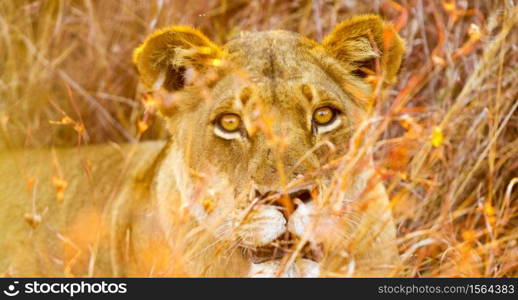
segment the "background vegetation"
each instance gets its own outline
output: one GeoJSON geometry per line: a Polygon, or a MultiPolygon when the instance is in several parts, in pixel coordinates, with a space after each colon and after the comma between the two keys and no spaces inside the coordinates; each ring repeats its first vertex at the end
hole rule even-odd
{"type": "Polygon", "coordinates": [[[166,135],[159,118],[147,112],[136,92],[137,74],[131,62],[131,52],[153,29],[172,24],[187,24],[197,27],[221,45],[233,34],[242,30],[285,29],[295,31],[319,41],[341,20],[359,13],[378,13],[394,23],[406,42],[407,50],[397,84],[378,93],[375,113],[383,119],[379,128],[380,135],[369,145],[376,147],[376,162],[390,193],[398,226],[398,235],[406,276],[518,276],[518,27],[518,10],[515,0],[400,0],[396,1],[314,0],[253,0],[114,1],[71,0],[2,0],[0,7],[0,150],[25,147],[71,146],[109,142],[123,143],[149,139],[165,139],[166,135]]]}

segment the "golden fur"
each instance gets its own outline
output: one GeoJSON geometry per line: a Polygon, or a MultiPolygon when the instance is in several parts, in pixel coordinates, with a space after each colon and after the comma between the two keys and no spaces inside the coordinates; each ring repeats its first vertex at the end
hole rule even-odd
{"type": "Polygon", "coordinates": [[[0,155],[0,223],[2,235],[0,239],[0,272],[11,275],[174,276],[281,276],[390,275],[389,271],[398,261],[394,227],[385,190],[375,175],[368,155],[359,159],[360,168],[349,172],[350,179],[339,194],[331,194],[329,187],[335,178],[332,172],[322,172],[321,168],[341,159],[350,151],[350,141],[357,127],[366,119],[372,85],[364,79],[367,67],[378,66],[387,83],[395,81],[404,49],[403,42],[391,26],[374,15],[365,15],[348,20],[337,26],[322,44],[287,31],[243,32],[220,48],[198,31],[184,26],[174,26],[154,32],[135,52],[134,59],[144,87],[167,122],[172,137],[166,146],[159,142],[120,146],[92,146],[69,150],[45,150],[10,152],[0,155]],[[251,253],[262,247],[275,247],[275,243],[287,236],[291,243],[283,257],[269,257],[266,261],[251,263],[251,253]],[[312,121],[313,110],[324,105],[336,108],[336,117],[330,125],[318,126],[312,121]],[[240,132],[223,132],[216,124],[221,114],[237,114],[243,122],[240,132]],[[309,187],[311,198],[304,201],[287,195],[301,186],[309,187]],[[307,247],[313,258],[302,255],[307,247]]]}

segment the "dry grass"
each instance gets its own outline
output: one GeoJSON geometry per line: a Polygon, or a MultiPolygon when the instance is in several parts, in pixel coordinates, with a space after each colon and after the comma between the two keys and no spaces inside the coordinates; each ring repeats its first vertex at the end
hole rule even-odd
{"type": "Polygon", "coordinates": [[[296,1],[250,1],[246,0],[166,1],[18,0],[0,1],[0,149],[20,147],[65,146],[112,141],[120,143],[146,139],[161,139],[167,137],[162,125],[154,115],[144,116],[144,107],[136,98],[137,75],[131,62],[131,52],[144,37],[156,28],[171,24],[190,24],[196,26],[217,42],[224,43],[231,34],[241,30],[288,29],[318,40],[340,21],[357,13],[376,11],[395,23],[407,45],[407,52],[397,85],[377,93],[376,114],[382,119],[366,144],[376,147],[378,170],[383,175],[393,203],[400,241],[400,251],[405,259],[405,276],[473,276],[518,277],[518,48],[518,9],[513,0],[433,1],[429,0],[365,1],[300,0],[296,1]],[[143,119],[150,127],[141,134],[138,124],[143,119]]]}

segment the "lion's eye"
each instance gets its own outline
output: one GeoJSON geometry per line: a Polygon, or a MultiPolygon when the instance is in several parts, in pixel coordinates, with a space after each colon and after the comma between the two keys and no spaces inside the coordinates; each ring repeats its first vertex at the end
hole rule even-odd
{"type": "Polygon", "coordinates": [[[240,117],[234,114],[224,114],[219,118],[218,125],[223,129],[228,132],[233,132],[238,130],[241,122],[240,117]]]}
{"type": "Polygon", "coordinates": [[[324,106],[315,110],[313,114],[313,119],[316,124],[321,125],[326,125],[331,122],[334,118],[336,114],[336,113],[332,108],[328,106],[324,106]]]}
{"type": "Polygon", "coordinates": [[[313,116],[314,130],[318,133],[323,133],[331,131],[335,129],[339,126],[341,122],[340,118],[337,117],[338,111],[332,107],[328,106],[323,106],[318,108],[313,112],[313,116]]]}
{"type": "Polygon", "coordinates": [[[241,118],[236,114],[230,113],[226,113],[219,116],[216,120],[214,128],[214,131],[216,135],[224,139],[229,139],[227,140],[235,139],[241,137],[241,118]]]}

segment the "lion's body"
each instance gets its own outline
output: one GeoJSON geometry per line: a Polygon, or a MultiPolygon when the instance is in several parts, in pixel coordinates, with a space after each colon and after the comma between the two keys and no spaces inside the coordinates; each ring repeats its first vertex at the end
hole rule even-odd
{"type": "Polygon", "coordinates": [[[169,276],[336,276],[391,275],[398,260],[394,226],[385,189],[375,174],[369,154],[355,155],[357,143],[350,143],[356,129],[366,120],[372,86],[363,77],[367,62],[379,58],[387,81],[393,81],[401,60],[403,45],[393,28],[378,17],[367,15],[344,22],[321,44],[285,31],[242,33],[220,48],[196,30],[180,26],[156,31],[135,52],[134,59],[144,84],[167,123],[171,136],[167,146],[160,142],[121,146],[98,146],[56,151],[42,150],[11,152],[0,155],[0,223],[2,235],[0,239],[0,272],[14,275],[169,276]]]}
{"type": "Polygon", "coordinates": [[[36,276],[40,275],[55,276],[74,274],[80,269],[79,275],[88,275],[88,264],[93,263],[90,267],[93,275],[115,275],[109,249],[116,250],[122,245],[110,245],[110,237],[114,234],[111,222],[117,210],[122,214],[125,207],[117,207],[118,201],[122,198],[129,200],[137,194],[138,177],[155,159],[164,144],[159,142],[136,145],[127,145],[123,147],[106,145],[81,147],[63,150],[26,150],[0,153],[0,226],[1,230],[0,243],[0,273],[15,276],[36,276]],[[67,184],[63,191],[64,199],[59,201],[57,191],[59,183],[54,184],[52,178],[59,178],[65,180],[67,184]],[[96,253],[97,245],[101,251],[96,253]],[[41,216],[41,222],[36,221],[41,216]]]}

